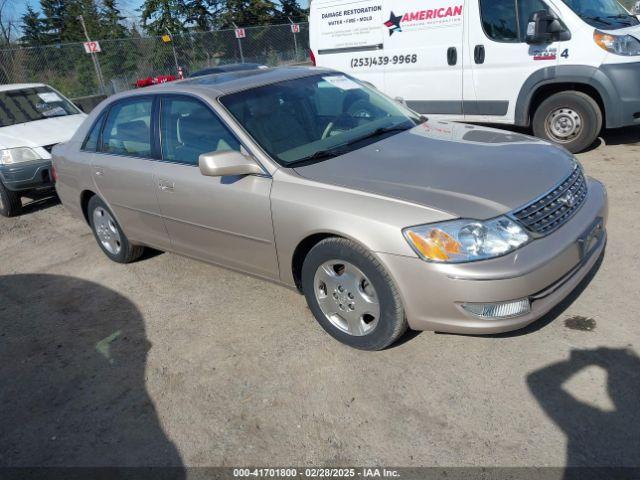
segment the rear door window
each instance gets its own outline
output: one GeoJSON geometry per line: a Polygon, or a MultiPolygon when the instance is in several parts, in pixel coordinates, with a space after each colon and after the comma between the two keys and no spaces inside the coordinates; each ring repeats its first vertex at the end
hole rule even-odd
{"type": "Polygon", "coordinates": [[[126,100],[113,105],[110,110],[104,128],[100,150],[105,153],[147,158],[152,156],[151,124],[153,101],[152,97],[145,97],[126,100]]]}

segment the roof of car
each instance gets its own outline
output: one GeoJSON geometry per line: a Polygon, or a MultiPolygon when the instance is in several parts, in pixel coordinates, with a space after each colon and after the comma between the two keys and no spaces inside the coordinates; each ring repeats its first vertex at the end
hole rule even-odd
{"type": "Polygon", "coordinates": [[[46,86],[45,84],[39,83],[18,83],[14,84],[10,84],[0,85],[0,91],[6,91],[22,89],[39,87],[46,86]]]}
{"type": "Polygon", "coordinates": [[[271,68],[228,72],[184,79],[129,91],[114,95],[112,99],[121,98],[136,94],[143,94],[164,92],[165,93],[180,93],[191,92],[203,94],[212,97],[216,97],[230,93],[292,79],[333,72],[333,70],[313,67],[277,67],[271,68]]]}

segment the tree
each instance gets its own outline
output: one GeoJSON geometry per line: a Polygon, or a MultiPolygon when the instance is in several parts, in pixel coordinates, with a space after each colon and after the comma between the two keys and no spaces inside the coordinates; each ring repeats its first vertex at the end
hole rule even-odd
{"type": "Polygon", "coordinates": [[[116,0],[102,0],[102,5],[99,10],[100,26],[100,38],[123,38],[128,36],[128,29],[124,24],[125,18],[121,13],[116,3],[116,0]]]}
{"type": "Polygon", "coordinates": [[[294,22],[299,21],[305,21],[308,15],[308,11],[302,8],[297,0],[280,0],[280,6],[279,11],[277,15],[277,23],[285,23],[289,22],[289,19],[294,22]]]}
{"type": "Polygon", "coordinates": [[[21,28],[23,35],[20,40],[23,43],[29,46],[35,46],[44,44],[46,35],[45,32],[45,21],[40,16],[39,12],[35,11],[29,4],[26,11],[21,18],[21,28]]]}
{"type": "Polygon", "coordinates": [[[148,34],[153,35],[163,35],[167,33],[173,34],[180,33],[185,31],[186,10],[184,0],[145,0],[141,8],[141,18],[143,27],[148,34]]]}
{"type": "Polygon", "coordinates": [[[278,11],[274,2],[267,0],[226,0],[226,7],[224,11],[220,16],[219,24],[219,28],[232,28],[234,23],[240,26],[255,26],[272,24],[278,11]]]}

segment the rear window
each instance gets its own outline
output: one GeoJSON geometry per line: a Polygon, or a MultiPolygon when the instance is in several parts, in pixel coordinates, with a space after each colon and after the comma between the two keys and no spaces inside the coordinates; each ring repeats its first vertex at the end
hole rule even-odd
{"type": "Polygon", "coordinates": [[[0,91],[0,127],[5,127],[50,118],[76,114],[80,113],[76,107],[58,93],[46,86],[5,91],[0,91]]]}

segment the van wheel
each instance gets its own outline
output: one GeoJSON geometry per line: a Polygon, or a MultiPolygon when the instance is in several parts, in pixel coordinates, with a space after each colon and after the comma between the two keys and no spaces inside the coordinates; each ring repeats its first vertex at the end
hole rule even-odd
{"type": "Polygon", "coordinates": [[[113,261],[120,263],[130,263],[140,258],[144,251],[144,247],[133,245],[130,243],[113,215],[104,202],[97,196],[93,196],[90,200],[87,209],[91,227],[98,244],[105,254],[113,261]]]}
{"type": "Polygon", "coordinates": [[[600,108],[596,101],[587,94],[576,91],[565,91],[550,96],[541,103],[536,110],[533,117],[533,131],[536,136],[550,141],[555,144],[562,146],[571,152],[576,153],[584,150],[593,144],[601,130],[603,121],[600,108]]]}
{"type": "Polygon", "coordinates": [[[317,321],[325,331],[342,343],[362,350],[380,350],[390,345],[406,331],[407,324],[400,296],[392,280],[380,262],[367,250],[354,242],[340,238],[328,238],[315,245],[305,258],[302,270],[302,287],[308,304],[317,321]]]}
{"type": "Polygon", "coordinates": [[[0,182],[0,215],[7,217],[12,217],[17,215],[21,212],[22,208],[22,204],[20,195],[16,192],[12,191],[7,188],[0,182]]]}

